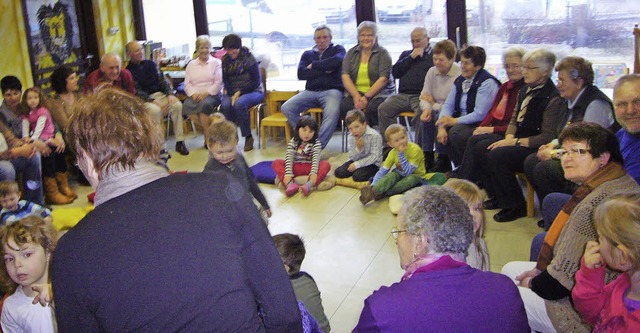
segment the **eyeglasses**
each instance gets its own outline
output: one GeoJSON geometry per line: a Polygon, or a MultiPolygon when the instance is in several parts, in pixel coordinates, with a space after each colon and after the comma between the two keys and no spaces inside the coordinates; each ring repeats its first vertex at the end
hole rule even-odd
{"type": "Polygon", "coordinates": [[[522,70],[528,70],[530,71],[535,70],[541,68],[538,66],[522,66],[522,70]]]}
{"type": "Polygon", "coordinates": [[[590,149],[584,149],[580,148],[568,149],[561,148],[558,152],[561,158],[562,157],[569,156],[573,158],[584,155],[590,152],[590,149]]]}
{"type": "Polygon", "coordinates": [[[634,109],[640,109],[640,98],[637,98],[630,101],[617,101],[615,104],[615,108],[618,109],[627,109],[630,103],[632,105],[634,109]]]}
{"type": "Polygon", "coordinates": [[[396,227],[393,227],[391,230],[391,234],[395,241],[396,240],[397,240],[400,233],[407,232],[406,230],[400,230],[396,227]]]}
{"type": "Polygon", "coordinates": [[[505,67],[504,68],[508,70],[515,69],[522,69],[523,67],[522,65],[512,64],[507,64],[503,66],[505,67]]]}
{"type": "Polygon", "coordinates": [[[425,38],[421,38],[423,39],[411,39],[411,42],[414,43],[418,43],[422,42],[425,38]]]}

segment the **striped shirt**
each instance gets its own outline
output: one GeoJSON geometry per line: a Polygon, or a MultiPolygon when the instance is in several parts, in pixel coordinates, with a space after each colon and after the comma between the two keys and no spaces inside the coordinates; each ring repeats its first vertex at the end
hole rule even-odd
{"type": "Polygon", "coordinates": [[[293,163],[312,163],[310,174],[317,174],[319,165],[322,148],[320,140],[316,139],[315,142],[300,143],[294,137],[288,142],[285,158],[285,175],[293,175],[293,163]]]}

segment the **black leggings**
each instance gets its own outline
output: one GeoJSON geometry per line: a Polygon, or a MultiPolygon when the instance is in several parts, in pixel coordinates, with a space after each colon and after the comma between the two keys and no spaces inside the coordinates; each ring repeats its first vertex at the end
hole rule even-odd
{"type": "Polygon", "coordinates": [[[68,167],[66,162],[65,153],[58,153],[54,151],[55,147],[50,147],[52,148],[51,153],[47,156],[41,156],[42,169],[42,173],[43,177],[55,177],[55,173],[68,171],[68,167]]]}

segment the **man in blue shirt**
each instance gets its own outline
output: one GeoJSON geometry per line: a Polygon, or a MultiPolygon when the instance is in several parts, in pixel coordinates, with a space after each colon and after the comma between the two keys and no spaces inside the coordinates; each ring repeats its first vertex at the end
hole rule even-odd
{"type": "Polygon", "coordinates": [[[614,88],[614,108],[616,119],[622,127],[616,134],[620,145],[620,149],[623,156],[624,167],[628,174],[631,176],[640,184],[640,75],[636,74],[620,77],[614,88]]]}

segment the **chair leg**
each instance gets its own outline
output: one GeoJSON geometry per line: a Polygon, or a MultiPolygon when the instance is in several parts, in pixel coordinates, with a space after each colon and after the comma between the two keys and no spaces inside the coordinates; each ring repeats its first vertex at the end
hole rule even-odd
{"type": "Polygon", "coordinates": [[[171,121],[170,113],[169,113],[166,118],[166,131],[165,140],[169,135],[170,131],[170,127],[171,121]]]}
{"type": "Polygon", "coordinates": [[[527,180],[526,182],[527,186],[527,216],[530,217],[534,217],[535,215],[535,191],[531,183],[527,180]]]}
{"type": "Polygon", "coordinates": [[[414,137],[411,131],[411,124],[408,116],[406,116],[404,117],[405,121],[405,124],[407,128],[407,134],[408,132],[409,139],[411,142],[415,142],[414,137]]]}
{"type": "Polygon", "coordinates": [[[261,125],[261,132],[263,135],[261,137],[261,145],[260,149],[264,150],[265,148],[266,150],[266,136],[264,132],[264,125],[261,125]]]}
{"type": "Polygon", "coordinates": [[[285,130],[285,137],[286,141],[285,144],[289,144],[288,143],[291,139],[291,131],[288,124],[286,124],[284,128],[285,130]]]}
{"type": "Polygon", "coordinates": [[[345,127],[345,121],[343,120],[341,120],[341,132],[342,136],[341,138],[342,152],[346,152],[347,148],[347,135],[345,127]]]}

